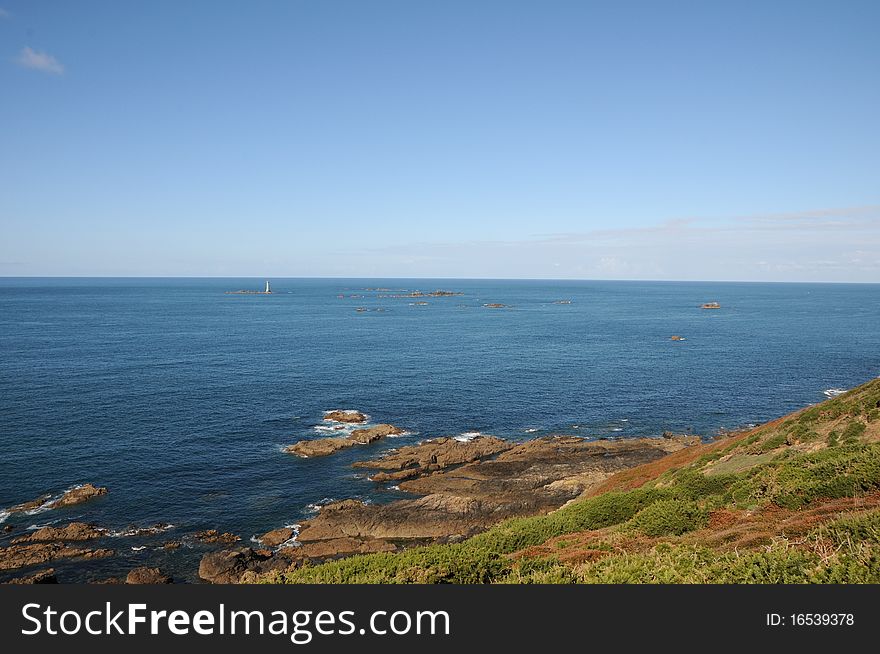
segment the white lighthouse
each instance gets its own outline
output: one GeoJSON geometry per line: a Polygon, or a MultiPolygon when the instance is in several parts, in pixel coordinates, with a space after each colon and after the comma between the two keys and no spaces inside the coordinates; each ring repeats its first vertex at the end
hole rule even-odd
{"type": "Polygon", "coordinates": [[[265,289],[265,294],[271,294],[272,291],[270,289],[270,283],[267,279],[265,289]]]}

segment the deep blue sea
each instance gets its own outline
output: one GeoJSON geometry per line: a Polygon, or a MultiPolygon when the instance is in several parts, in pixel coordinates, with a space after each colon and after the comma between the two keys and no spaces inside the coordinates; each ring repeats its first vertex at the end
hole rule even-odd
{"type": "Polygon", "coordinates": [[[555,433],[623,438],[689,430],[704,435],[769,419],[825,398],[825,389],[852,387],[880,374],[880,285],[548,281],[273,279],[273,295],[228,295],[224,291],[263,286],[262,279],[166,279],[0,278],[0,509],[87,481],[110,488],[107,496],[73,508],[5,518],[14,529],[1,543],[33,526],[83,519],[115,530],[165,521],[175,527],[157,538],[117,539],[115,559],[54,564],[62,581],[98,579],[141,565],[160,565],[179,579],[193,579],[201,551],[197,546],[167,553],[160,544],[209,527],[250,537],[304,519],[314,503],[353,496],[380,503],[401,497],[400,492],[377,486],[351,468],[352,461],[376,456],[387,449],[431,437],[479,432],[518,440],[555,433]],[[322,458],[300,459],[281,451],[296,440],[322,436],[324,410],[359,409],[376,421],[402,425],[410,434],[322,458]],[[408,289],[462,291],[460,296],[421,299],[381,297],[408,289]],[[700,303],[720,301],[722,310],[700,310],[700,303]],[[509,308],[483,308],[494,301],[509,308]]]}

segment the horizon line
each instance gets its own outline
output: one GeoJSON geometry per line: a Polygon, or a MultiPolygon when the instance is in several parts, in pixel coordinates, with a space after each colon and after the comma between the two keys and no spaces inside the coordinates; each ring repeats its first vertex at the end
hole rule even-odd
{"type": "Polygon", "coordinates": [[[261,279],[330,280],[414,280],[471,281],[518,281],[541,282],[583,282],[688,283],[749,284],[828,284],[879,285],[880,281],[769,280],[707,279],[641,279],[599,278],[544,278],[490,277],[424,277],[344,276],[339,275],[323,276],[199,275],[4,275],[0,274],[0,279],[252,279],[256,280],[261,279]]]}

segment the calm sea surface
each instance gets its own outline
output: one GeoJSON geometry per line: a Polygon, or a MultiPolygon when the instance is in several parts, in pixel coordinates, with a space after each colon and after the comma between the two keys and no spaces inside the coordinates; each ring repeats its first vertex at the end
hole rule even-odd
{"type": "Polygon", "coordinates": [[[223,291],[262,286],[263,279],[0,279],[0,509],[87,481],[110,488],[107,496],[70,509],[5,517],[14,529],[0,544],[31,526],[85,520],[116,530],[165,522],[175,527],[155,538],[120,538],[111,544],[120,555],[110,560],[53,564],[63,581],[94,579],[120,573],[137,565],[159,565],[181,579],[192,579],[201,551],[184,537],[196,530],[214,528],[250,537],[307,518],[314,503],[351,496],[382,503],[403,495],[376,485],[351,468],[351,462],[430,437],[480,432],[518,440],[552,433],[628,437],[689,430],[704,435],[769,419],[825,398],[824,390],[851,387],[880,374],[880,285],[414,280],[327,280],[273,279],[273,295],[227,295],[223,291]],[[334,408],[359,409],[376,421],[406,427],[409,434],[323,458],[299,459],[281,450],[298,439],[327,436],[323,412],[334,408]],[[381,297],[408,289],[462,291],[460,296],[420,299],[381,297]],[[166,552],[160,543],[183,538],[182,550],[166,552]],[[701,302],[720,301],[721,311],[699,310],[701,302]],[[495,301],[509,306],[502,310],[481,307],[495,301]]]}

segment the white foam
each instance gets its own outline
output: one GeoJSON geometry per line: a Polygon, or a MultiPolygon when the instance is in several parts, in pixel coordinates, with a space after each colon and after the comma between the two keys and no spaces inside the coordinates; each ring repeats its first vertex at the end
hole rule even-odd
{"type": "Polygon", "coordinates": [[[824,395],[830,398],[838,396],[847,392],[847,389],[834,388],[830,388],[823,391],[824,395]]]}
{"type": "Polygon", "coordinates": [[[397,485],[393,485],[389,487],[389,490],[393,490],[398,491],[400,490],[400,487],[397,485]]]}
{"type": "Polygon", "coordinates": [[[613,427],[611,431],[616,432],[624,431],[623,430],[623,428],[619,427],[615,427],[614,429],[613,427]]]}
{"type": "MultiPolygon", "coordinates": [[[[171,523],[166,525],[156,525],[148,527],[131,527],[120,530],[108,531],[108,537],[126,537],[158,534],[173,529],[175,526],[171,523]]],[[[100,531],[107,531],[104,529],[100,529],[100,531]]]]}
{"type": "Polygon", "coordinates": [[[322,507],[328,504],[332,503],[336,501],[334,498],[326,497],[314,503],[311,503],[306,506],[306,510],[310,513],[318,513],[322,507]]]}
{"type": "Polygon", "coordinates": [[[537,428],[528,428],[524,430],[527,433],[534,433],[540,430],[537,428]]]}
{"type": "Polygon", "coordinates": [[[275,550],[290,547],[298,547],[302,545],[297,540],[300,531],[301,525],[297,523],[290,524],[284,525],[285,528],[289,528],[293,529],[293,534],[290,539],[280,544],[275,550]]]}
{"type": "Polygon", "coordinates": [[[131,549],[132,551],[137,552],[146,549],[146,546],[132,546],[131,549]]]}
{"type": "Polygon", "coordinates": [[[1,524],[12,514],[9,512],[4,510],[0,510],[0,524],[1,524]]]}
{"type": "Polygon", "coordinates": [[[482,436],[482,433],[478,431],[470,431],[466,432],[454,437],[454,440],[461,442],[468,442],[478,437],[482,436]]]}

